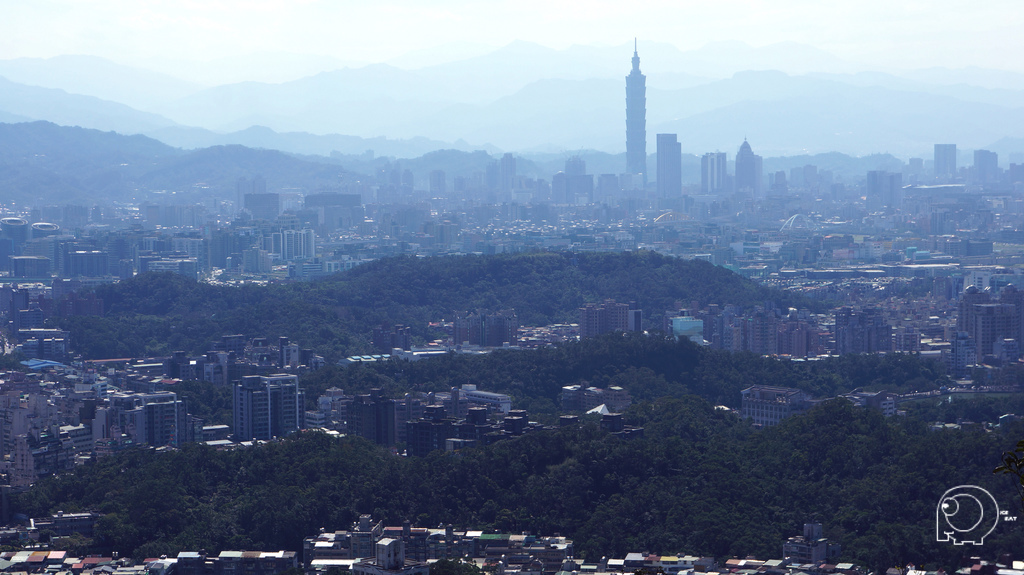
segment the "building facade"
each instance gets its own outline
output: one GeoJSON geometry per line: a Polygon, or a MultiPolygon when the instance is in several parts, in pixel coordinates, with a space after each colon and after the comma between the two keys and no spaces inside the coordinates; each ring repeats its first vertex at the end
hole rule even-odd
{"type": "Polygon", "coordinates": [[[626,171],[630,174],[643,174],[646,182],[647,168],[646,141],[646,76],[640,72],[640,60],[635,46],[634,54],[632,58],[632,69],[626,80],[626,171]]]}
{"type": "Polygon", "coordinates": [[[234,431],[236,441],[265,440],[283,436],[298,430],[303,424],[304,396],[298,387],[297,375],[281,374],[266,376],[244,376],[240,382],[235,384],[233,398],[234,431]]]}

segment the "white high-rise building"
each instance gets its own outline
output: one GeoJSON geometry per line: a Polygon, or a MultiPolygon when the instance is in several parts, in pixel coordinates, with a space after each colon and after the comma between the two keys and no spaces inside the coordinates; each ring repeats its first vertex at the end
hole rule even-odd
{"type": "Polygon", "coordinates": [[[315,233],[310,229],[307,228],[302,230],[283,230],[281,233],[281,242],[280,249],[281,259],[285,261],[289,261],[301,259],[312,259],[315,255],[315,233]]]}

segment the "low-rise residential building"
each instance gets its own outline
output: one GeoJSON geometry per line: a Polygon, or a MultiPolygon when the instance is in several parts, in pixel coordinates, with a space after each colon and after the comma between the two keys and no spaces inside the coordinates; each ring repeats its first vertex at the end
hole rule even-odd
{"type": "Polygon", "coordinates": [[[811,407],[811,396],[797,389],[771,386],[752,386],[742,391],[741,410],[741,416],[746,419],[752,419],[753,423],[767,427],[776,425],[784,419],[792,415],[804,412],[811,407]]]}

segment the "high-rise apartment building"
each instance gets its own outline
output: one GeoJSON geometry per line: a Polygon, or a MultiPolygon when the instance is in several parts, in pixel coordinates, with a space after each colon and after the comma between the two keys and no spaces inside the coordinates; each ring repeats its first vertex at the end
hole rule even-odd
{"type": "Polygon", "coordinates": [[[701,162],[701,194],[708,194],[721,192],[725,190],[727,161],[726,154],[721,152],[705,153],[701,162]]]}
{"type": "Polygon", "coordinates": [[[505,192],[513,190],[516,178],[516,161],[514,156],[510,153],[505,153],[502,157],[499,164],[499,168],[500,190],[505,192]]]}
{"type": "Polygon", "coordinates": [[[902,173],[894,173],[883,171],[868,171],[866,178],[866,200],[868,209],[877,209],[885,207],[898,207],[902,202],[902,173]]]}
{"type": "Polygon", "coordinates": [[[578,156],[572,156],[565,161],[565,203],[570,204],[590,203],[593,201],[594,189],[594,181],[593,176],[586,173],[586,165],[585,160],[578,156]]]}
{"type": "Polygon", "coordinates": [[[432,170],[429,175],[429,190],[432,196],[436,197],[445,194],[447,191],[446,178],[446,174],[444,170],[432,170]]]}
{"type": "Polygon", "coordinates": [[[298,387],[297,375],[281,374],[266,376],[246,376],[234,386],[233,403],[233,420],[235,439],[239,441],[264,440],[283,436],[298,430],[303,426],[304,394],[298,387]]]}
{"type": "Polygon", "coordinates": [[[466,343],[488,347],[500,347],[506,344],[516,345],[518,341],[518,331],[519,325],[518,318],[514,310],[508,309],[493,313],[457,314],[453,323],[453,340],[456,345],[466,343]]]}
{"type": "Polygon", "coordinates": [[[682,196],[682,164],[681,147],[676,134],[658,134],[656,138],[657,146],[657,177],[656,181],[658,196],[664,198],[682,196]]]}
{"type": "Polygon", "coordinates": [[[282,230],[281,232],[273,234],[275,248],[279,242],[280,249],[278,252],[282,260],[288,261],[304,259],[310,259],[315,257],[315,232],[308,228],[300,230],[282,230]]]}
{"type": "Polygon", "coordinates": [[[370,393],[357,396],[348,407],[347,422],[346,429],[349,434],[360,436],[381,445],[393,445],[396,440],[396,401],[385,397],[381,389],[375,388],[370,393]]]}
{"type": "Polygon", "coordinates": [[[594,337],[606,333],[617,331],[642,331],[642,311],[634,309],[632,304],[618,303],[610,299],[600,304],[587,304],[580,309],[580,337],[594,337]]]}
{"type": "Polygon", "coordinates": [[[646,76],[640,72],[640,60],[635,46],[634,54],[632,58],[632,69],[626,80],[626,171],[630,174],[643,174],[646,182],[647,167],[646,146],[646,76]]]}
{"type": "Polygon", "coordinates": [[[974,178],[976,183],[997,183],[1000,178],[998,163],[998,153],[987,150],[975,150],[974,155],[974,178]]]}
{"type": "Polygon", "coordinates": [[[178,446],[189,440],[186,407],[185,402],[180,400],[174,392],[160,392],[147,394],[129,393],[111,394],[108,412],[112,423],[129,430],[132,437],[136,442],[146,444],[153,447],[168,446],[178,446]]]}
{"type": "Polygon", "coordinates": [[[958,306],[957,331],[965,333],[975,344],[976,360],[980,361],[987,355],[994,355],[996,342],[1006,339],[1013,339],[1019,343],[1024,337],[1022,330],[1024,323],[1024,291],[1017,290],[1015,286],[1010,285],[1003,288],[997,297],[989,290],[980,290],[975,286],[968,287],[962,295],[958,306]]]}
{"type": "Polygon", "coordinates": [[[936,178],[947,178],[954,177],[957,172],[957,149],[956,144],[934,144],[934,171],[936,178]]]}
{"type": "Polygon", "coordinates": [[[244,206],[244,199],[247,194],[266,194],[266,181],[261,175],[256,175],[251,180],[245,177],[240,177],[236,182],[237,202],[237,206],[244,206]]]}
{"type": "Polygon", "coordinates": [[[835,334],[836,350],[838,354],[857,353],[875,353],[892,351],[892,329],[879,308],[865,308],[861,309],[845,306],[836,311],[835,318],[835,334]]]}

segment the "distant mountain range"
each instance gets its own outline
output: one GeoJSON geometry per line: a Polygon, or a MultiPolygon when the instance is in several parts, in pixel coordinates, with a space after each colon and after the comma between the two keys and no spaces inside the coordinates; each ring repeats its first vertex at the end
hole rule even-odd
{"type": "MultiPolygon", "coordinates": [[[[518,42],[473,57],[412,69],[383,64],[332,70],[281,83],[243,82],[207,88],[166,75],[84,56],[0,61],[0,115],[0,121],[48,120],[56,123],[151,136],[176,147],[191,148],[236,144],[307,154],[359,154],[372,149],[378,156],[415,157],[436,149],[541,152],[594,149],[617,154],[624,148],[624,80],[633,46],[552,48],[518,42]]],[[[684,151],[697,154],[720,149],[732,154],[746,136],[758,154],[769,156],[838,151],[857,156],[885,151],[902,157],[930,155],[933,143],[955,142],[963,149],[1000,146],[999,153],[1024,152],[1018,141],[1024,134],[1024,74],[974,68],[961,70],[932,69],[893,74],[866,72],[823,51],[792,43],[756,48],[730,41],[683,53],[669,44],[640,44],[641,66],[648,75],[648,150],[653,153],[655,133],[678,133],[684,151]]]]}
{"type": "Polygon", "coordinates": [[[52,203],[108,204],[112,202],[142,202],[148,200],[164,203],[171,197],[178,203],[207,203],[214,199],[235,199],[235,182],[239,177],[264,176],[270,189],[277,190],[283,187],[299,187],[306,190],[336,189],[352,175],[339,165],[301,159],[279,151],[253,149],[240,146],[217,146],[190,151],[181,150],[141,135],[130,136],[75,127],[65,127],[46,122],[0,124],[0,189],[4,190],[4,201],[37,206],[52,203]]]}

